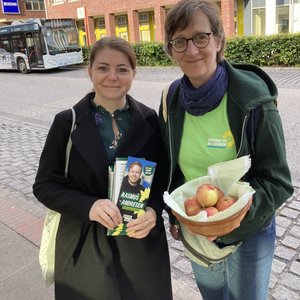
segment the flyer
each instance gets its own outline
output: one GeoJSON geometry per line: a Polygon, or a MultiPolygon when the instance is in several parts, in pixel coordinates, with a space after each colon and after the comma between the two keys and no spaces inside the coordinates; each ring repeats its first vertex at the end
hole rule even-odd
{"type": "Polygon", "coordinates": [[[126,224],[131,220],[145,213],[145,208],[150,195],[151,187],[156,167],[156,163],[144,159],[128,156],[124,171],[124,158],[121,164],[119,159],[117,159],[114,167],[113,174],[110,175],[113,183],[111,190],[115,192],[115,195],[110,199],[114,202],[117,198],[116,204],[120,209],[123,219],[123,223],[113,230],[108,230],[107,235],[117,236],[122,235],[126,235],[126,224]],[[120,165],[117,166],[118,160],[120,165]],[[123,172],[122,173],[122,167],[123,165],[123,172]]]}

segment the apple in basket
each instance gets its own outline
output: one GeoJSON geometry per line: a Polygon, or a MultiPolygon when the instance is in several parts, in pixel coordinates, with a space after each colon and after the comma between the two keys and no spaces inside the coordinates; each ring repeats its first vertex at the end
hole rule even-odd
{"type": "Polygon", "coordinates": [[[233,196],[229,195],[225,196],[220,197],[215,206],[219,211],[223,211],[233,205],[237,200],[237,198],[233,196]]]}
{"type": "Polygon", "coordinates": [[[195,196],[191,196],[191,197],[186,198],[184,202],[185,211],[188,216],[192,216],[196,215],[200,212],[201,208],[195,196]]]}
{"type": "Polygon", "coordinates": [[[212,206],[213,207],[209,207],[205,208],[205,210],[207,213],[207,217],[208,217],[212,216],[218,213],[219,211],[216,207],[212,206]]]}
{"type": "Polygon", "coordinates": [[[198,202],[201,207],[211,207],[215,205],[220,197],[222,197],[224,194],[220,189],[215,186],[211,184],[201,184],[198,188],[196,193],[196,197],[198,202]]]}

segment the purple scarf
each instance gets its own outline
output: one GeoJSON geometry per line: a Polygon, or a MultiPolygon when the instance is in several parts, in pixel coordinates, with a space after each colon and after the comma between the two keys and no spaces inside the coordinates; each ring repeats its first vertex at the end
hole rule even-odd
{"type": "Polygon", "coordinates": [[[211,111],[217,107],[221,101],[227,89],[228,83],[228,76],[226,68],[224,63],[219,63],[213,76],[208,82],[201,86],[197,89],[193,87],[190,81],[186,75],[182,77],[180,85],[180,103],[183,108],[190,114],[195,116],[199,116],[211,111]]]}

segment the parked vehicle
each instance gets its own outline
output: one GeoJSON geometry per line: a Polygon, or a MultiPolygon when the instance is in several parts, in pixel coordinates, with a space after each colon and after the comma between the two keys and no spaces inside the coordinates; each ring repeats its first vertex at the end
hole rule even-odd
{"type": "Polygon", "coordinates": [[[0,69],[17,69],[22,73],[27,73],[32,70],[43,70],[57,68],[64,66],[83,63],[82,49],[79,45],[78,37],[78,33],[75,21],[72,19],[34,19],[29,19],[24,22],[14,22],[10,25],[0,27],[0,69]]]}

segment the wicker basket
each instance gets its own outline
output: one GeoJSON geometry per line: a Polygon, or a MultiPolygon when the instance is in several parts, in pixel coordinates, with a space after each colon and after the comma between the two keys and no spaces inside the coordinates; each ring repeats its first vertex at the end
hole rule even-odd
{"type": "Polygon", "coordinates": [[[192,233],[201,235],[209,237],[210,236],[214,237],[215,236],[222,236],[227,234],[237,228],[252,204],[252,196],[246,205],[241,210],[227,218],[222,220],[207,222],[203,222],[191,221],[184,218],[173,210],[172,211],[174,215],[180,223],[184,224],[192,233]]]}

